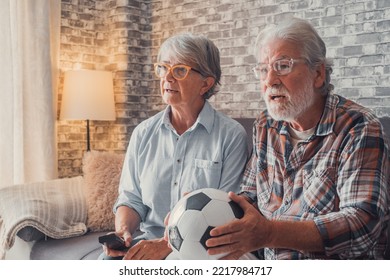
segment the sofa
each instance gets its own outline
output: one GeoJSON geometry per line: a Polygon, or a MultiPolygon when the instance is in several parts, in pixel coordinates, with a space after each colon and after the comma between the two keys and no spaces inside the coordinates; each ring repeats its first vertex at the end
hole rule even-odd
{"type": "Polygon", "coordinates": [[[96,259],[102,248],[98,242],[98,236],[114,230],[114,216],[112,212],[112,208],[118,193],[118,186],[124,155],[107,152],[90,151],[85,153],[83,160],[83,176],[50,180],[42,182],[30,183],[0,189],[0,258],[13,259],[96,259]],[[15,242],[20,251],[18,256],[12,249],[15,242]],[[14,257],[6,257],[10,255],[14,257]]]}
{"type": "MultiPolygon", "coordinates": [[[[66,260],[89,259],[97,259],[102,251],[102,247],[98,242],[98,237],[114,230],[114,216],[112,210],[112,206],[115,202],[118,192],[118,185],[124,154],[119,154],[108,152],[91,151],[85,153],[82,162],[83,175],[70,178],[65,178],[33,183],[11,186],[0,190],[0,259],[29,259],[38,260],[59,259],[66,260]],[[22,248],[22,255],[13,251],[22,248]]],[[[255,119],[247,118],[236,119],[244,126],[248,134],[248,149],[251,149],[252,126],[255,119]]]]}
{"type": "MultiPolygon", "coordinates": [[[[85,154],[83,160],[83,176],[59,179],[44,182],[20,185],[0,190],[0,259],[4,257],[14,244],[16,240],[27,248],[26,258],[37,260],[59,259],[66,260],[96,260],[103,250],[98,241],[99,236],[114,230],[114,216],[111,210],[117,195],[117,188],[124,155],[106,152],[91,151],[85,154]],[[12,206],[18,211],[10,213],[6,211],[12,206]],[[22,197],[26,201],[26,196],[30,197],[29,201],[20,203],[22,197]],[[19,194],[20,198],[15,195],[15,188],[19,194]],[[30,203],[32,209],[28,209],[30,203]]],[[[237,120],[244,126],[248,135],[248,150],[252,145],[252,126],[255,119],[249,118],[238,118],[237,120]]],[[[390,136],[390,117],[385,117],[380,119],[386,133],[390,136]]],[[[390,260],[390,250],[387,250],[386,258],[390,260]]],[[[390,243],[390,227],[388,227],[388,238],[390,243]]]]}

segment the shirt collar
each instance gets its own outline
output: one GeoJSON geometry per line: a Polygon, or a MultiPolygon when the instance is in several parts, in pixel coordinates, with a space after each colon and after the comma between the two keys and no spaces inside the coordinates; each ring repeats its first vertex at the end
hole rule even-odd
{"type": "Polygon", "coordinates": [[[340,97],[338,95],[334,95],[331,91],[327,97],[325,105],[324,110],[319,123],[317,126],[316,133],[314,133],[318,136],[325,136],[330,134],[333,133],[334,127],[336,123],[336,108],[340,101],[340,97]]]}
{"type": "MultiPolygon", "coordinates": [[[[197,126],[199,124],[203,126],[207,131],[210,134],[212,130],[215,116],[214,115],[214,111],[212,107],[206,99],[204,106],[199,114],[197,119],[193,125],[189,130],[194,130],[197,126]]],[[[162,124],[163,124],[168,128],[174,130],[174,129],[170,121],[170,117],[169,116],[171,111],[171,107],[169,104],[164,111],[162,118],[162,124]]]]}

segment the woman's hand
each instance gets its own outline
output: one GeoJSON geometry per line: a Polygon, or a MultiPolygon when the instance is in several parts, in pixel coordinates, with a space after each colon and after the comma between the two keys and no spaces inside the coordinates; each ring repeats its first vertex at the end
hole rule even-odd
{"type": "MultiPolygon", "coordinates": [[[[164,235],[163,239],[168,242],[169,240],[168,232],[168,228],[167,228],[169,221],[170,216],[170,212],[168,212],[168,213],[164,219],[165,230],[164,231],[164,235]]],[[[167,242],[168,247],[170,248],[169,242],[168,244],[167,242]]]]}
{"type": "MultiPolygon", "coordinates": [[[[127,250],[117,250],[108,248],[106,245],[103,245],[103,250],[106,255],[112,257],[118,257],[123,256],[126,254],[127,250]]],[[[130,232],[126,231],[118,231],[120,232],[115,232],[116,235],[120,237],[125,241],[125,246],[129,248],[132,240],[132,236],[130,232]]]]}
{"type": "Polygon", "coordinates": [[[166,258],[172,250],[168,246],[167,242],[163,237],[159,239],[149,240],[143,240],[139,242],[128,250],[125,254],[123,259],[126,260],[161,260],[166,258]]]}

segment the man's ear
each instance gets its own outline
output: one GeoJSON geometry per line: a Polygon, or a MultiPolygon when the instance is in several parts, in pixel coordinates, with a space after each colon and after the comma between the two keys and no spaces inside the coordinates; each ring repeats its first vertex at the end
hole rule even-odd
{"type": "Polygon", "coordinates": [[[208,77],[203,80],[203,84],[201,88],[200,94],[203,96],[215,83],[215,78],[213,77],[208,77]]]}
{"type": "Polygon", "coordinates": [[[325,63],[322,63],[322,64],[316,67],[315,72],[315,77],[314,84],[315,88],[321,88],[323,85],[325,81],[325,77],[326,73],[325,68],[325,63]]]}

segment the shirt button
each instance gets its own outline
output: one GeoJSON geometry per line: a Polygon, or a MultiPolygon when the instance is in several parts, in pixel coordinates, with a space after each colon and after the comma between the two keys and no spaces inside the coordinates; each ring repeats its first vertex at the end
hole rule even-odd
{"type": "Polygon", "coordinates": [[[179,159],[177,159],[177,163],[180,163],[182,161],[179,159]]]}

